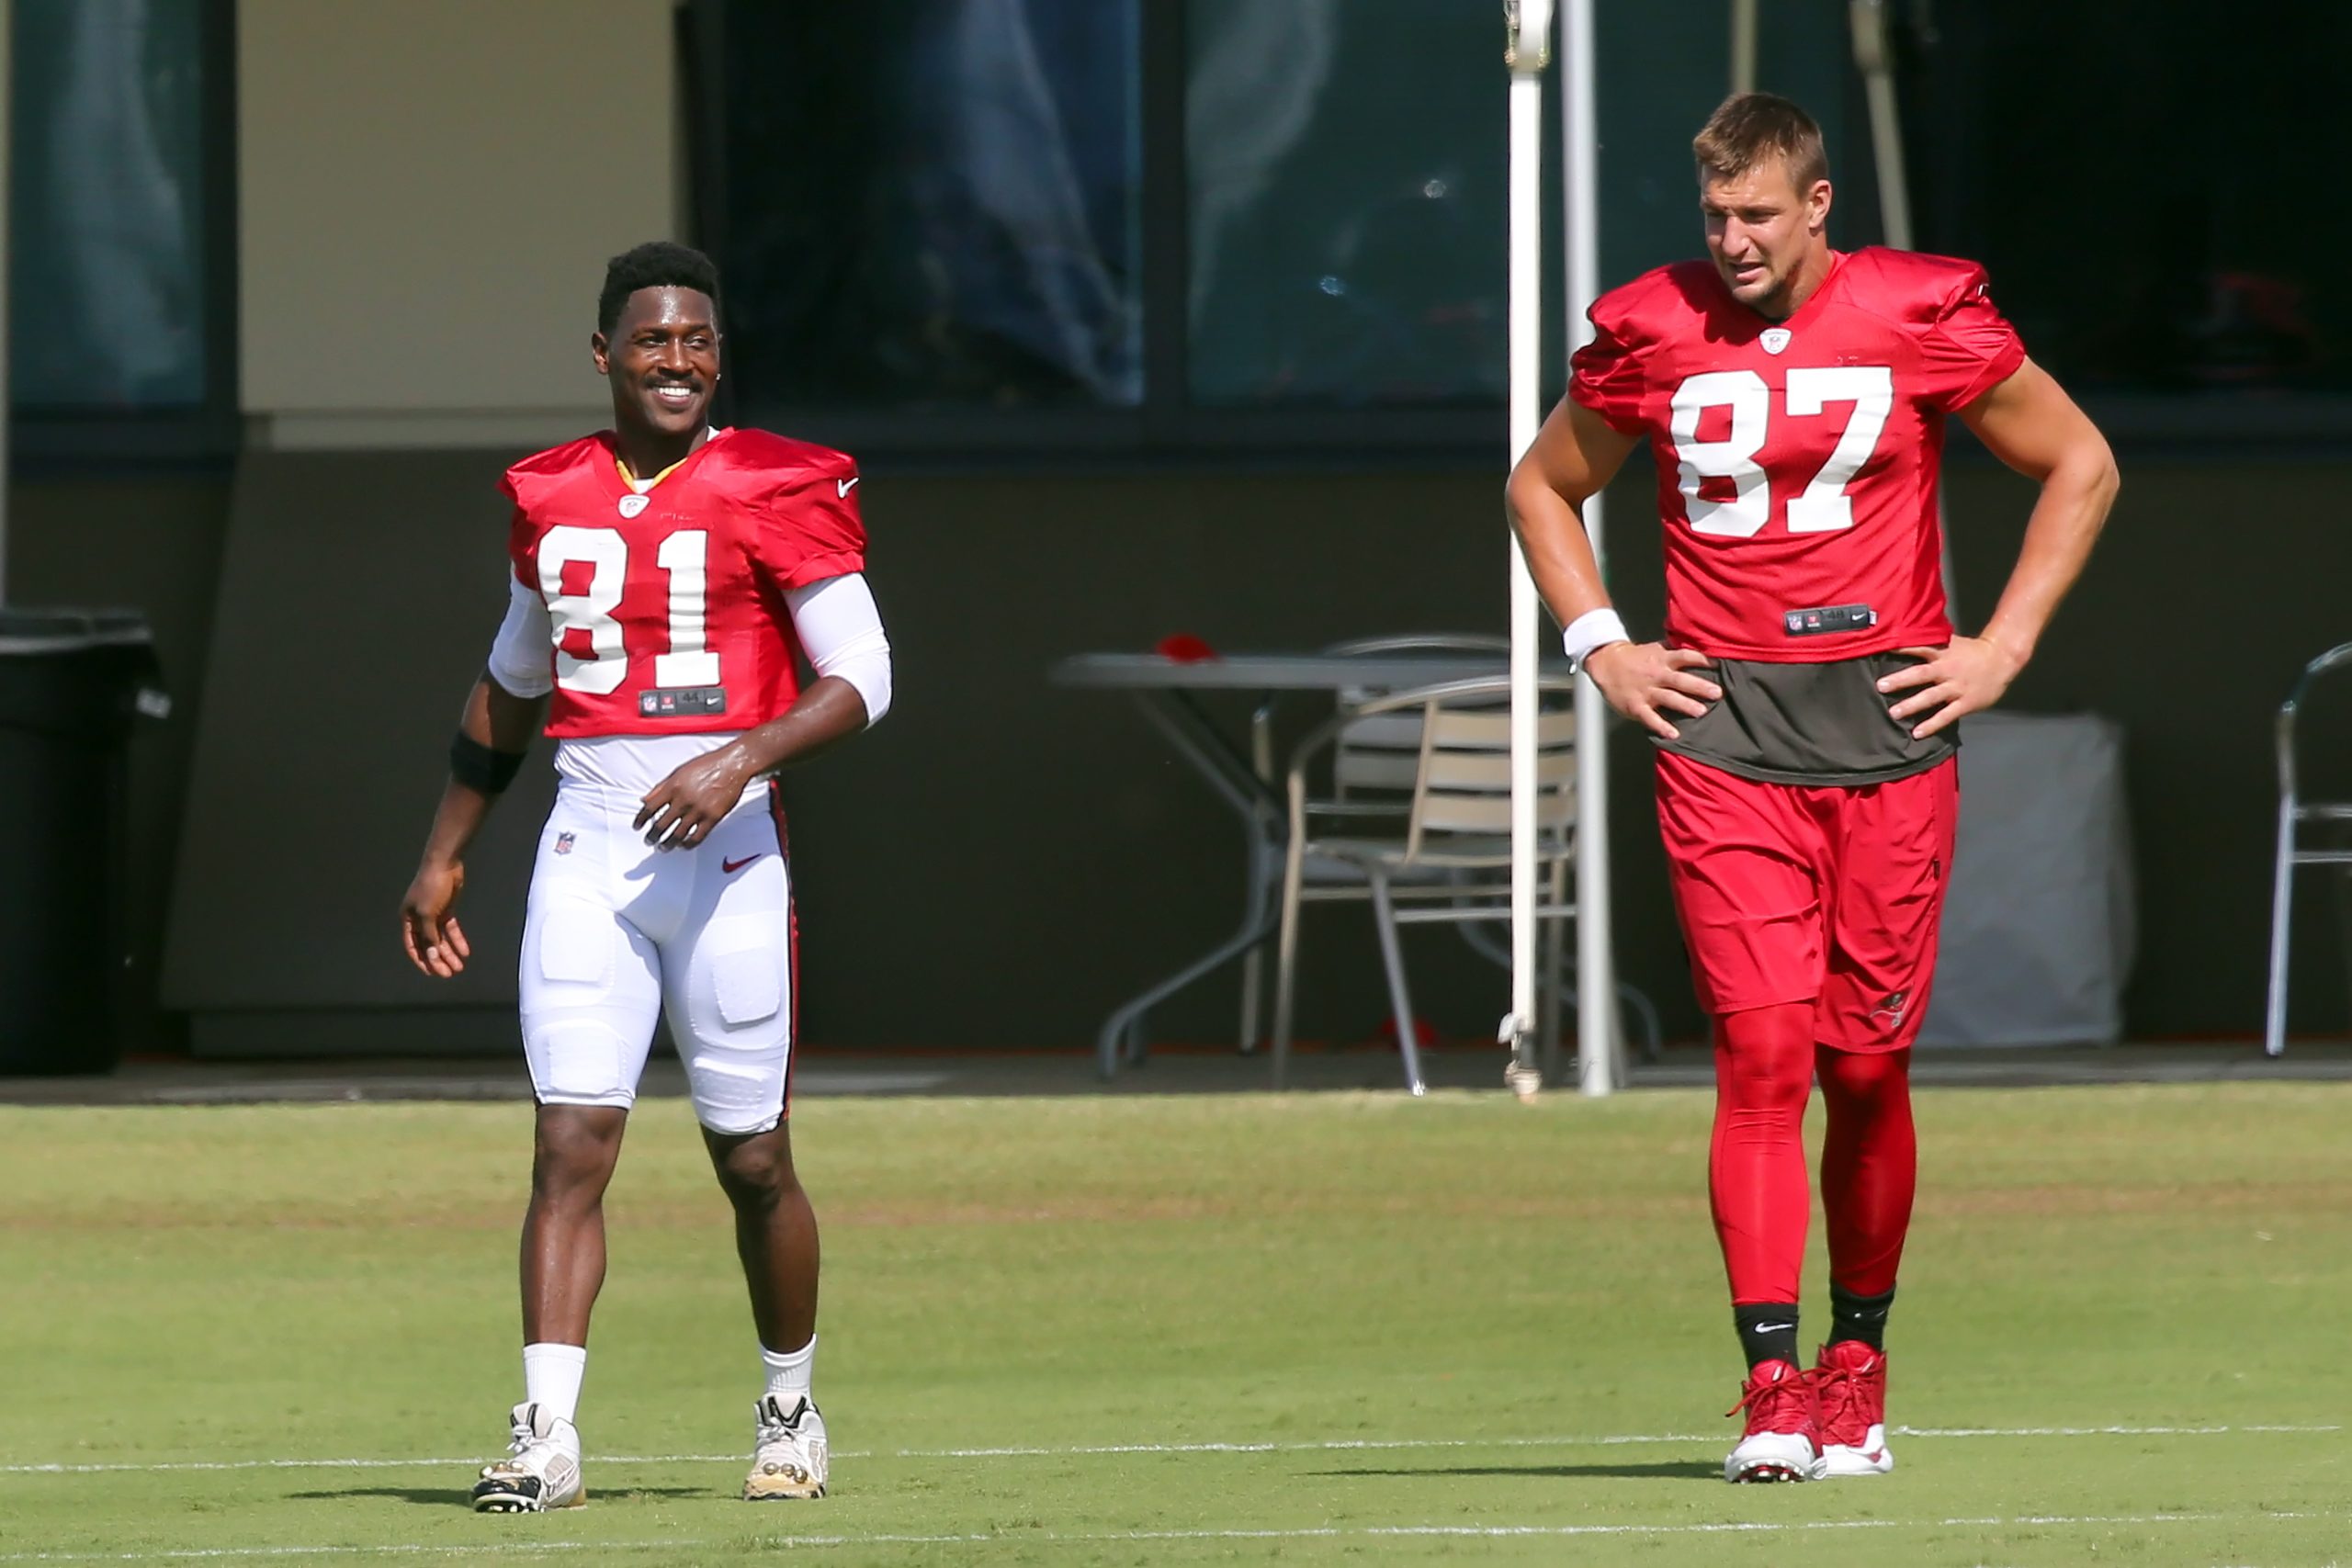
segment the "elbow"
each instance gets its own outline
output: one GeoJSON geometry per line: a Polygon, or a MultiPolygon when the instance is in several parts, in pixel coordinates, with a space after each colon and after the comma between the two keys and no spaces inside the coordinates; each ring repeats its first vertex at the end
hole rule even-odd
{"type": "Polygon", "coordinates": [[[1526,518],[1534,513],[1540,505],[1538,495],[1554,493],[1548,481],[1534,466],[1532,453],[1514,465],[1506,483],[1504,496],[1506,517],[1513,530],[1523,533],[1526,518]]]}
{"type": "Polygon", "coordinates": [[[2044,490],[2079,499],[2095,523],[2103,520],[2120,491],[2120,471],[2109,445],[2096,430],[2086,430],[2080,439],[2070,441],[2041,476],[2044,490]]]}
{"type": "Polygon", "coordinates": [[[2120,470],[2111,449],[2103,436],[2096,436],[2085,445],[2078,455],[2076,466],[2081,477],[2079,481],[2091,502],[2094,516],[2103,523],[2120,491],[2120,470]]]}
{"type": "Polygon", "coordinates": [[[856,693],[864,708],[864,728],[870,728],[888,713],[893,694],[893,671],[889,648],[876,633],[869,645],[849,650],[819,663],[818,674],[840,679],[856,693]]]}

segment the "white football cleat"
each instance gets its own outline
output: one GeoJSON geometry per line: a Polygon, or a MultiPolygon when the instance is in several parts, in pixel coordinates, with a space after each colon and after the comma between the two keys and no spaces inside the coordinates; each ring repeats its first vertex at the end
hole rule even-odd
{"type": "Polygon", "coordinates": [[[532,1512],[577,1506],[586,1502],[581,1469],[579,1436],[572,1423],[554,1416],[539,1404],[527,1403],[516,1404],[511,1413],[512,1435],[509,1456],[484,1466],[470,1495],[474,1510],[484,1512],[532,1512]]]}
{"type": "Polygon", "coordinates": [[[804,1394],[787,1411],[777,1395],[769,1394],[755,1404],[756,1446],[751,1469],[744,1484],[743,1498],[748,1501],[821,1498],[825,1495],[829,1472],[829,1450],[823,1419],[813,1403],[804,1394]]]}
{"type": "Polygon", "coordinates": [[[1815,1415],[1815,1391],[1811,1379],[1788,1361],[1773,1360],[1758,1364],[1743,1385],[1741,1401],[1726,1415],[1747,1414],[1744,1437],[1726,1458],[1724,1480],[1736,1483],[1801,1482],[1820,1479],[1824,1472],[1815,1415]]]}

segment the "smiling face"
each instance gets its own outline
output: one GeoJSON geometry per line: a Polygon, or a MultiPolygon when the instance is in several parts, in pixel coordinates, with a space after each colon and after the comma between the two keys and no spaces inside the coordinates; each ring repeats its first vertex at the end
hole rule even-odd
{"type": "Polygon", "coordinates": [[[610,382],[617,425],[664,440],[689,439],[705,427],[718,375],[720,342],[714,302],[701,291],[682,286],[639,288],[628,297],[609,335],[599,332],[591,338],[595,367],[610,382]]]}
{"type": "Polygon", "coordinates": [[[1831,183],[1817,177],[1801,191],[1786,157],[1770,157],[1734,175],[1702,172],[1702,203],[1709,255],[1733,297],[1762,315],[1776,320],[1788,316],[1827,267],[1826,223],[1831,202],[1831,183]]]}

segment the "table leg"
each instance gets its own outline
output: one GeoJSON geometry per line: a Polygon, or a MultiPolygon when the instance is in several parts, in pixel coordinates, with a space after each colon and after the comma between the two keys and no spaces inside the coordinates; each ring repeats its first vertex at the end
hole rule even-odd
{"type": "Polygon", "coordinates": [[[1146,1054],[1141,1025],[1149,1010],[1237,957],[1254,950],[1272,931],[1271,874],[1280,861],[1279,836],[1285,818],[1275,809],[1271,789],[1238,754],[1199,705],[1181,692],[1137,693],[1143,714],[1243,820],[1247,840],[1247,884],[1243,919],[1234,934],[1173,974],[1122,1004],[1105,1021],[1098,1036],[1098,1066],[1101,1076],[1110,1079],[1124,1066],[1141,1061],[1146,1054]]]}

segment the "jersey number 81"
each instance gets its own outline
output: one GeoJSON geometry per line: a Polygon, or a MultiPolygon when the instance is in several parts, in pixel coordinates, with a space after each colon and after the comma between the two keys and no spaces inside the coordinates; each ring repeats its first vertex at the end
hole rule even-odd
{"type": "MultiPolygon", "coordinates": [[[[547,530],[537,550],[537,583],[549,612],[555,650],[555,680],[565,690],[594,695],[611,694],[626,682],[628,665],[621,622],[614,616],[628,576],[628,543],[617,530],[561,525],[547,530]],[[591,570],[580,592],[564,592],[565,567],[584,562],[591,570]],[[573,630],[585,631],[589,653],[584,657],[574,651],[573,630]]],[[[682,530],[665,536],[657,548],[656,563],[669,577],[669,651],[655,657],[652,685],[662,689],[720,685],[718,658],[707,645],[707,530],[682,530]]]]}

